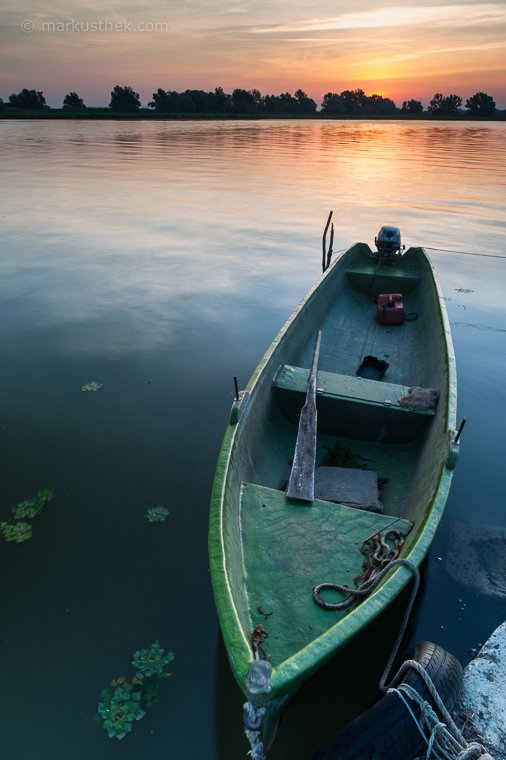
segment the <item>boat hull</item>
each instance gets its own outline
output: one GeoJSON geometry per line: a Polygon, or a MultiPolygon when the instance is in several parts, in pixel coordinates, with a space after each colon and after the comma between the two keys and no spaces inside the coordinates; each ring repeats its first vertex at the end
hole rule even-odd
{"type": "Polygon", "coordinates": [[[428,551],[445,506],[453,473],[445,464],[456,425],[456,373],[452,342],[444,301],[432,264],[422,249],[410,249],[396,268],[377,264],[367,246],[358,243],[335,260],[294,311],[265,354],[247,386],[235,421],[228,425],[219,458],[212,494],[209,542],[212,580],[222,631],[232,670],[247,698],[268,708],[264,739],[269,745],[279,712],[305,679],[332,657],[387,606],[411,579],[408,567],[399,567],[364,601],[345,614],[320,610],[312,599],[311,588],[319,582],[351,582],[363,559],[359,546],[376,527],[382,531],[393,518],[408,533],[402,554],[419,566],[428,551]],[[318,399],[318,466],[334,447],[354,465],[389,475],[383,496],[384,516],[321,500],[305,506],[288,500],[283,490],[290,473],[300,411],[304,402],[304,373],[310,371],[315,334],[322,329],[322,346],[317,386],[322,386],[318,399]],[[270,632],[263,646],[272,657],[272,686],[269,692],[250,694],[245,679],[254,658],[251,635],[259,623],[270,632]],[[405,296],[406,309],[418,317],[396,326],[377,326],[375,295],[398,292],[405,296]],[[398,398],[414,385],[439,390],[438,409],[412,413],[400,405],[398,398]],[[371,353],[387,355],[390,366],[382,381],[360,380],[355,373],[363,356],[371,353]]]}

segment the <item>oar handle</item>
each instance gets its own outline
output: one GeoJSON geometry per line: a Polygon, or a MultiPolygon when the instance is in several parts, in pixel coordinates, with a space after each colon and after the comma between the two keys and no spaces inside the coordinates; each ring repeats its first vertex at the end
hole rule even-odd
{"type": "Polygon", "coordinates": [[[321,342],[321,329],[317,333],[314,352],[312,366],[308,386],[306,402],[311,399],[315,401],[316,397],[316,387],[317,375],[321,342]]]}

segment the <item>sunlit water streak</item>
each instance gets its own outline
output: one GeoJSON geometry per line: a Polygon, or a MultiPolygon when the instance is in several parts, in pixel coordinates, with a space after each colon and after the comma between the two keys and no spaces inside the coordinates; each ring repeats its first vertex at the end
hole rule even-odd
{"type": "MultiPolygon", "coordinates": [[[[504,217],[506,129],[501,123],[273,122],[218,123],[0,122],[2,187],[1,368],[2,409],[0,427],[5,477],[0,519],[9,519],[10,507],[46,486],[55,486],[59,496],[34,522],[34,537],[24,545],[1,544],[2,583],[0,617],[2,752],[6,760],[99,760],[120,754],[124,757],[237,760],[248,751],[241,734],[241,698],[220,647],[207,561],[207,518],[212,477],[232,395],[232,375],[244,385],[278,329],[320,273],[321,235],[329,210],[334,209],[336,250],[360,240],[371,243],[383,223],[400,225],[404,243],[506,256],[504,217]],[[159,703],[119,745],[91,722],[101,689],[114,677],[129,674],[131,653],[158,640],[177,655],[159,703]],[[151,524],[143,518],[146,507],[159,504],[171,510],[165,523],[151,524]],[[94,380],[104,385],[97,393],[81,393],[81,385],[94,380]]],[[[506,527],[504,507],[505,309],[506,261],[431,251],[447,301],[458,363],[459,415],[469,417],[446,514],[425,566],[425,591],[412,622],[409,638],[434,640],[467,662],[469,652],[506,618],[504,599],[478,596],[455,581],[435,558],[447,553],[451,524],[457,520],[506,527]]],[[[356,641],[351,666],[339,659],[309,682],[287,713],[270,759],[310,758],[322,741],[370,702],[397,623],[395,613],[356,641]]]]}

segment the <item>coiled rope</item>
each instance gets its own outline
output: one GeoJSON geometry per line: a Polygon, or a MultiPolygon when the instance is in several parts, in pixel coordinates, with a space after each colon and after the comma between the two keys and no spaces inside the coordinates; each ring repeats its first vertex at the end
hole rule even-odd
{"type": "Polygon", "coordinates": [[[391,529],[377,536],[373,536],[365,542],[361,550],[365,557],[362,573],[355,578],[355,583],[363,580],[360,586],[354,590],[345,585],[325,583],[317,586],[313,589],[313,597],[316,603],[325,609],[334,610],[345,609],[352,606],[357,600],[370,594],[381,582],[385,576],[395,568],[401,565],[407,566],[413,572],[414,580],[412,592],[394,645],[380,682],[380,690],[386,692],[389,687],[385,686],[391,668],[396,656],[406,629],[410,613],[419,587],[420,577],[418,567],[410,560],[398,557],[402,548],[407,534],[391,529]],[[335,604],[326,603],[319,595],[320,591],[326,589],[332,589],[349,595],[343,602],[335,604]],[[393,546],[388,545],[387,541],[391,542],[393,546]]]}
{"type": "Polygon", "coordinates": [[[362,572],[354,580],[355,584],[362,583],[355,589],[351,589],[345,584],[341,585],[329,583],[323,583],[313,588],[312,592],[314,600],[321,607],[328,610],[341,610],[349,608],[358,600],[370,594],[377,586],[389,571],[400,564],[410,567],[417,578],[415,582],[415,596],[419,583],[419,573],[415,565],[409,560],[398,558],[401,551],[407,534],[392,529],[372,537],[364,542],[360,552],[365,556],[362,572]],[[327,589],[340,592],[348,596],[343,602],[333,604],[325,602],[320,596],[320,592],[327,589]]]}
{"type": "Polygon", "coordinates": [[[419,586],[419,570],[410,560],[395,559],[373,578],[373,586],[396,564],[405,564],[413,570],[415,582],[411,597],[400,629],[379,685],[380,691],[388,693],[394,692],[401,698],[427,744],[424,760],[474,760],[487,753],[487,749],[477,742],[467,743],[441,699],[431,678],[419,663],[414,660],[405,661],[389,685],[385,685],[405,632],[410,613],[419,586]],[[423,679],[435,704],[446,723],[442,723],[430,704],[411,686],[401,682],[405,674],[410,668],[414,669],[423,679]],[[405,698],[404,694],[420,706],[420,723],[416,718],[405,698]],[[429,731],[429,738],[427,738],[424,727],[429,731]]]}
{"type": "Polygon", "coordinates": [[[398,531],[390,530],[366,542],[362,548],[362,552],[366,557],[362,574],[356,577],[355,582],[365,579],[357,589],[353,590],[344,585],[332,584],[321,584],[313,589],[313,597],[318,604],[326,609],[345,609],[374,590],[389,572],[400,565],[405,565],[411,569],[415,579],[410,599],[399,631],[390,656],[379,684],[380,691],[387,693],[394,692],[403,701],[426,744],[425,760],[475,760],[487,752],[482,745],[475,742],[468,744],[457,727],[441,699],[431,678],[418,662],[411,660],[404,662],[390,684],[386,685],[390,671],[404,635],[411,610],[419,585],[419,570],[412,561],[398,557],[406,536],[398,531]],[[413,688],[407,684],[401,682],[405,674],[412,667],[423,679],[436,706],[445,722],[441,721],[430,704],[413,688]],[[333,605],[325,602],[319,597],[319,591],[325,589],[337,590],[348,595],[344,601],[333,605]],[[420,719],[419,721],[408,703],[407,698],[420,706],[420,719]]]}
{"type": "Polygon", "coordinates": [[[442,701],[433,682],[428,674],[419,663],[413,660],[407,660],[402,666],[387,689],[387,693],[395,693],[403,701],[422,736],[427,746],[424,755],[425,760],[432,758],[436,760],[475,760],[488,752],[481,744],[474,742],[468,744],[454,722],[446,707],[442,701]],[[441,722],[431,705],[410,685],[399,682],[409,668],[416,670],[424,681],[442,717],[447,723],[441,722]],[[420,720],[417,719],[407,701],[406,697],[420,706],[420,720]]]}
{"type": "MultiPolygon", "coordinates": [[[[313,588],[313,597],[316,603],[325,609],[338,610],[350,608],[357,601],[373,592],[387,574],[400,565],[405,565],[412,571],[414,578],[413,589],[395,643],[379,684],[380,692],[397,694],[404,703],[427,745],[423,760],[476,760],[484,755],[493,760],[482,745],[476,742],[467,743],[440,697],[435,686],[427,672],[414,660],[406,660],[388,686],[386,683],[406,629],[412,607],[419,587],[420,577],[418,568],[410,559],[398,558],[407,534],[395,530],[390,530],[366,540],[361,550],[366,557],[361,574],[355,578],[355,582],[364,581],[354,590],[345,585],[323,583],[313,588]],[[445,723],[441,721],[430,704],[411,686],[400,681],[410,668],[418,672],[428,688],[429,692],[445,723]],[[332,589],[348,595],[343,602],[333,604],[325,603],[318,593],[326,589],[332,589]],[[420,720],[417,719],[406,699],[417,703],[420,708],[420,720]],[[430,733],[428,738],[424,728],[430,733]]],[[[251,730],[246,727],[245,732],[251,747],[249,754],[252,760],[266,760],[259,730],[251,730]]],[[[260,726],[266,709],[257,704],[248,702],[243,705],[249,724],[260,726]]]]}

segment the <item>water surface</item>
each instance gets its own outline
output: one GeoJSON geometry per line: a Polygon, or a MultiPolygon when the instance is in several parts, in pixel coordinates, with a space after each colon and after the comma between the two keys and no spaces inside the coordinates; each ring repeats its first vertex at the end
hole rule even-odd
{"type": "MultiPolygon", "coordinates": [[[[457,358],[460,415],[468,418],[447,510],[424,568],[424,587],[405,642],[429,638],[468,662],[469,652],[506,618],[506,596],[481,591],[450,574],[445,557],[456,554],[455,536],[475,524],[505,530],[505,283],[506,255],[504,216],[506,129],[501,123],[247,122],[218,123],[0,122],[2,189],[0,436],[4,471],[0,519],[9,520],[11,506],[52,485],[59,495],[33,523],[34,536],[22,545],[1,543],[0,642],[3,686],[0,697],[3,756],[8,760],[103,760],[111,757],[238,760],[248,749],[241,732],[241,695],[230,673],[221,642],[208,571],[207,526],[212,479],[232,397],[234,374],[243,387],[281,325],[321,272],[321,235],[330,208],[334,210],[336,251],[358,240],[371,243],[383,223],[400,226],[404,243],[438,249],[430,251],[445,293],[457,358]],[[123,741],[111,740],[92,722],[100,692],[115,676],[131,676],[131,654],[157,640],[176,655],[159,702],[123,741]],[[142,515],[158,503],[171,511],[165,523],[149,523],[142,515]],[[97,393],[83,393],[80,386],[94,380],[104,385],[97,393]]],[[[309,681],[287,711],[269,760],[308,760],[324,740],[370,703],[402,613],[403,597],[346,652],[309,681]]]]}

